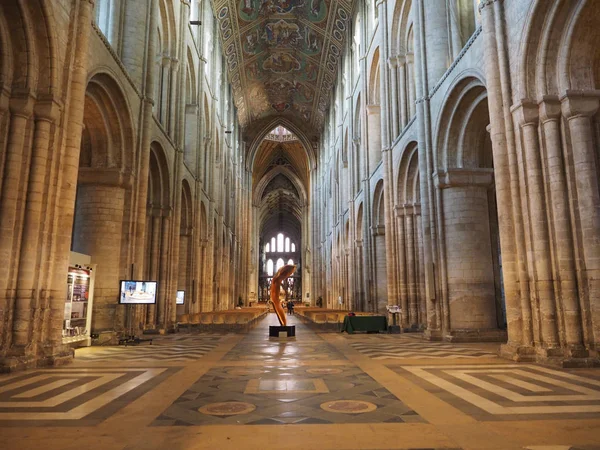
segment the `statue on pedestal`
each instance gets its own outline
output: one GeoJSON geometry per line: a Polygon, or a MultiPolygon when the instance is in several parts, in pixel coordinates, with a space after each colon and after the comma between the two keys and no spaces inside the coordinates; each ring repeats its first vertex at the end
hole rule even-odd
{"type": "Polygon", "coordinates": [[[280,300],[280,294],[281,284],[284,280],[292,275],[296,269],[296,266],[291,264],[282,266],[273,277],[270,289],[270,298],[273,305],[281,326],[286,326],[287,324],[286,316],[280,300]]]}

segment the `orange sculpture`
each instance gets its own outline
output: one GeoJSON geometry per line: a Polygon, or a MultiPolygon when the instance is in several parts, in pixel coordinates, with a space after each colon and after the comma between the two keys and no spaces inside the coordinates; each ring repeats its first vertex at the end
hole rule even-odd
{"type": "Polygon", "coordinates": [[[282,281],[291,276],[296,269],[296,265],[289,264],[280,268],[277,272],[273,277],[272,282],[270,289],[270,298],[273,305],[281,326],[286,326],[287,323],[286,316],[280,301],[279,294],[281,286],[282,281]]]}

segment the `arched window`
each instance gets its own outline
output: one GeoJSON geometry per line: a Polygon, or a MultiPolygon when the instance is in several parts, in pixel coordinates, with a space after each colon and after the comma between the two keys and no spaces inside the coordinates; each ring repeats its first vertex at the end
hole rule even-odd
{"type": "Polygon", "coordinates": [[[289,259],[287,263],[289,265],[293,265],[294,263],[293,259],[289,259]]]}
{"type": "Polygon", "coordinates": [[[286,237],[285,240],[285,252],[290,252],[290,241],[289,237],[286,237]]]}
{"type": "Polygon", "coordinates": [[[296,247],[294,243],[292,243],[291,246],[291,251],[293,254],[296,250],[296,247]]]}
{"type": "Polygon", "coordinates": [[[281,258],[280,257],[277,261],[275,271],[277,271],[282,267],[285,265],[284,260],[281,258]]]}
{"type": "Polygon", "coordinates": [[[275,252],[276,250],[276,239],[273,237],[271,240],[271,246],[272,252],[275,252]]]}
{"type": "Polygon", "coordinates": [[[265,247],[265,253],[269,253],[270,251],[270,245],[268,242],[265,247]]]}
{"type": "Polygon", "coordinates": [[[274,272],[273,267],[273,260],[269,259],[267,262],[267,273],[269,276],[273,276],[274,272]]]}
{"type": "Polygon", "coordinates": [[[284,238],[283,234],[279,233],[277,236],[277,252],[283,252],[284,250],[284,238]]]}

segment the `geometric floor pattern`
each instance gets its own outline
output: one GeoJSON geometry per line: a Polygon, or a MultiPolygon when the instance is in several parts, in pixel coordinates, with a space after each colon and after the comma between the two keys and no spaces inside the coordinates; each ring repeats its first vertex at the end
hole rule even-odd
{"type": "Polygon", "coordinates": [[[600,412],[600,374],[593,370],[583,372],[579,370],[577,374],[563,370],[557,370],[535,365],[517,364],[494,364],[492,365],[465,365],[405,366],[394,369],[402,375],[409,374],[410,378],[441,398],[466,413],[480,420],[518,420],[547,419],[551,417],[583,419],[597,417],[600,412]]]}
{"type": "Polygon", "coordinates": [[[335,449],[594,450],[600,450],[600,369],[565,369],[509,361],[497,356],[498,344],[429,342],[419,333],[369,335],[337,333],[316,333],[295,317],[289,317],[290,325],[296,325],[296,340],[268,339],[268,326],[278,323],[275,314],[269,314],[247,333],[209,334],[184,330],[133,346],[95,347],[77,350],[73,365],[39,369],[0,375],[0,450],[58,450],[243,449],[335,449]]]}
{"type": "Polygon", "coordinates": [[[226,366],[212,369],[195,383],[184,393],[155,421],[153,425],[204,425],[208,424],[249,425],[319,424],[349,423],[419,423],[424,421],[417,414],[368,375],[355,366],[338,366],[330,368],[315,368],[311,366],[265,366],[249,369],[226,366]],[[209,405],[226,403],[245,404],[252,409],[242,414],[212,414],[202,409],[209,405]]]}
{"type": "Polygon", "coordinates": [[[381,340],[365,342],[351,342],[350,346],[361,353],[375,360],[417,358],[463,359],[478,358],[493,358],[499,356],[495,353],[478,348],[462,346],[456,344],[418,341],[411,339],[407,339],[403,340],[399,337],[392,342],[389,340],[381,340]]]}
{"type": "Polygon", "coordinates": [[[178,370],[177,368],[154,367],[152,368],[63,368],[41,369],[6,377],[0,379],[0,422],[1,426],[12,425],[92,425],[98,423],[126,404],[132,401],[155,386],[167,377],[178,370]]]}
{"type": "Polygon", "coordinates": [[[143,343],[138,345],[130,346],[90,347],[76,350],[75,357],[77,361],[93,362],[114,361],[139,362],[145,363],[150,362],[180,362],[193,361],[202,357],[212,350],[218,345],[221,338],[217,337],[204,337],[195,336],[191,337],[182,337],[182,339],[166,338],[153,339],[153,344],[143,343]]]}

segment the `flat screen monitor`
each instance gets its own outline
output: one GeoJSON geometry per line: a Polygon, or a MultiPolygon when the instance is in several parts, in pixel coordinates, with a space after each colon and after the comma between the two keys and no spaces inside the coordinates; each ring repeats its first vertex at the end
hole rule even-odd
{"type": "Polygon", "coordinates": [[[176,304],[179,305],[184,305],[185,293],[185,291],[183,290],[178,290],[177,293],[176,304]]]}
{"type": "Polygon", "coordinates": [[[122,280],[121,285],[119,301],[120,304],[156,304],[157,282],[155,281],[128,280],[122,280]]]}

